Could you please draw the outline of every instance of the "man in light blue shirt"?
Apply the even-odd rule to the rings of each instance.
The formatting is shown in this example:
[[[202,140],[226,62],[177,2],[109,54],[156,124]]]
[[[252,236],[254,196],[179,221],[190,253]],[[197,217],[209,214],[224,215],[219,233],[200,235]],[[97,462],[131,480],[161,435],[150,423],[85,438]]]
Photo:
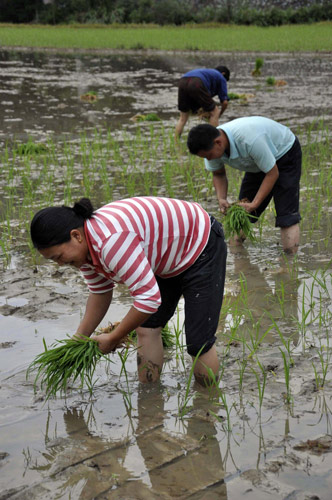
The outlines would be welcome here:
[[[281,240],[285,253],[296,253],[298,248],[300,235],[299,224],[301,217],[299,211],[299,187],[301,172],[301,147],[297,138],[289,128],[270,119],[258,116],[235,119],[216,128],[208,124],[197,125],[189,132],[187,144],[190,152],[204,158],[206,169],[212,172],[214,185],[221,212],[224,213],[229,205],[227,199],[228,183],[225,165],[238,169],[245,172],[242,182],[239,196],[240,200],[246,199],[250,201],[239,202],[247,211],[258,217],[266,208],[273,196],[276,210],[276,227],[281,227]]]

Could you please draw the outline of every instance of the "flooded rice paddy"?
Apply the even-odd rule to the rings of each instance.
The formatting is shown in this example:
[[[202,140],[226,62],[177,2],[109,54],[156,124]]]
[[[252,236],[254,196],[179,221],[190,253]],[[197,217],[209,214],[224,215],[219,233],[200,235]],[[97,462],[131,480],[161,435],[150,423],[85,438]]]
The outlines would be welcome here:
[[[0,364],[0,499],[193,499],[254,500],[279,499],[331,499],[332,445],[331,411],[332,407],[331,348],[329,338],[332,326],[331,225],[331,200],[332,56],[328,54],[265,54],[261,78],[251,76],[257,54],[59,53],[1,50],[0,55],[0,215],[1,219]],[[93,396],[74,388],[67,396],[45,403],[44,392],[25,376],[28,365],[43,349],[43,337],[48,345],[74,332],[83,313],[88,292],[77,271],[45,262],[30,248],[27,230],[32,213],[44,205],[72,202],[82,196],[90,196],[96,206],[127,196],[153,194],[199,201],[209,212],[219,217],[210,176],[206,174],[199,159],[188,155],[185,145],[186,133],[198,118],[192,118],[180,145],[174,144],[173,135],[177,114],[177,80],[184,71],[201,66],[214,67],[222,62],[232,70],[229,91],[246,97],[231,101],[223,119],[259,114],[274,118],[291,127],[299,136],[304,152],[301,192],[301,246],[296,259],[285,258],[280,251],[278,230],[273,227],[273,205],[256,229],[257,243],[246,243],[243,248],[229,248],[225,296],[219,327],[217,348],[220,356],[222,377],[219,387],[212,391],[201,389],[189,380],[191,364],[182,345],[182,303],[170,328],[178,335],[177,345],[165,351],[165,364],[159,385],[141,387],[136,378],[136,353],[130,349],[124,370],[118,353],[110,355],[111,365],[99,364]],[[118,285],[112,305],[103,324],[120,320],[132,302],[126,289]],[[231,197],[235,200],[241,179],[236,172],[229,172]],[[156,113],[161,121],[137,122],[133,116]],[[265,81],[269,75],[287,84],[272,88]],[[97,97],[87,102],[81,98],[91,91]]]

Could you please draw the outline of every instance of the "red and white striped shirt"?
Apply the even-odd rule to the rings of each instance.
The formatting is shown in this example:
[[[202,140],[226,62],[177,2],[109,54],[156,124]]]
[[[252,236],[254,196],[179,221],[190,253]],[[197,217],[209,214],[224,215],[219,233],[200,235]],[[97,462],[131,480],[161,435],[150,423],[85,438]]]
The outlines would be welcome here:
[[[160,292],[154,275],[166,278],[175,276],[183,272],[193,264],[206,246],[210,232],[210,217],[198,203],[158,197],[136,197],[113,202],[98,209],[90,219],[86,220],[84,228],[92,263],[82,265],[81,270],[91,293],[104,293],[111,290],[116,282],[126,284],[134,301],[133,306],[141,312],[152,313],[157,310],[161,302]]]

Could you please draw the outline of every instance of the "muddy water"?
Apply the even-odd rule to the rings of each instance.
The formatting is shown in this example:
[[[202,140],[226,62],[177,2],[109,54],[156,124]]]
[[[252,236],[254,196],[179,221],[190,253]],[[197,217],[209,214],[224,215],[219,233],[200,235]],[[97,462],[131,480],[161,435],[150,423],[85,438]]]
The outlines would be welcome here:
[[[229,54],[179,55],[175,53],[140,55],[116,54],[72,54],[60,55],[47,52],[0,51],[0,140],[16,138],[23,141],[29,136],[35,138],[61,136],[91,130],[95,127],[108,127],[112,129],[130,123],[130,118],[136,114],[156,112],[164,121],[174,122],[176,116],[177,94],[176,86],[178,78],[186,71],[195,67],[213,67],[222,63],[231,69],[229,92],[250,95],[246,106],[234,101],[227,112],[227,120],[242,115],[262,114],[281,121],[294,127],[318,118],[332,119],[331,101],[332,97],[331,78],[331,54],[297,54],[284,56],[277,54],[262,54],[264,61],[261,78],[253,78],[250,72],[254,69],[257,54]],[[272,89],[265,83],[268,76],[285,81],[287,85]],[[82,102],[80,97],[90,91],[97,92],[97,100],[93,102]]]
[[[227,399],[221,402],[207,392],[191,384],[188,412],[182,420],[178,411],[184,404],[190,361],[177,350],[167,351],[160,386],[144,388],[137,383],[135,353],[131,352],[127,361],[128,385],[123,375],[118,355],[111,355],[112,364],[107,369],[101,364],[92,399],[87,392],[71,391],[67,397],[45,403],[43,390],[33,391],[33,380],[25,378],[26,367],[42,349],[42,338],[49,344],[73,332],[82,315],[87,294],[84,284],[75,271],[42,262],[36,267],[27,252],[17,251],[12,254],[9,268],[1,272],[0,311],[0,394],[0,499],[158,499],[294,499],[331,499],[331,378],[329,369],[324,390],[317,391],[313,367],[319,368],[318,343],[326,344],[325,330],[330,331],[332,287],[329,271],[330,242],[323,243],[330,230],[326,219],[314,234],[304,227],[295,276],[293,264],[281,258],[276,234],[271,225],[264,228],[264,240],[258,245],[229,251],[225,312],[221,319],[217,348],[222,362],[222,386]],[[0,51],[0,141],[54,138],[72,138],[84,131],[91,133],[95,127],[117,129],[135,127],[130,118],[137,113],[155,112],[172,128],[176,119],[176,81],[183,72],[195,66],[214,66],[221,62],[220,55],[63,54]],[[221,59],[232,71],[229,91],[250,94],[247,103],[232,101],[227,111],[227,119],[243,115],[264,114],[296,127],[323,117],[331,123],[331,55],[264,55],[263,77],[254,80],[250,74],[256,54],[226,55]],[[242,315],[240,329],[248,331],[247,341],[253,343],[270,327],[270,316],[279,320],[285,340],[290,342],[294,359],[289,380],[294,404],[285,405],[286,390],[283,361],[278,347],[285,347],[275,330],[266,333],[258,359],[266,369],[267,381],[263,404],[260,408],[257,381],[250,358],[240,393],[242,346],[234,340],[228,349],[223,333],[229,336],[236,327],[233,316],[226,308],[241,296],[241,273],[245,274],[247,291],[241,305],[248,315]],[[119,285],[105,322],[121,320],[131,302],[126,290]],[[264,84],[267,76],[285,80],[287,85],[272,90]],[[80,95],[95,90],[99,99],[91,103],[81,102]],[[181,303],[179,321],[183,320]]]

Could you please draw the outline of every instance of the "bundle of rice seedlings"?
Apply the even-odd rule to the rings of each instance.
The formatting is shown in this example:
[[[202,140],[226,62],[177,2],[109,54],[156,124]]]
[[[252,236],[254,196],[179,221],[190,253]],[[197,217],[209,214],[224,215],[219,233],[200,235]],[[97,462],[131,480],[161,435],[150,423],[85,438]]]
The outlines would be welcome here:
[[[161,330],[161,335],[164,348],[171,348],[176,344],[176,340],[175,336],[171,331],[168,324]],[[137,348],[137,334],[136,330],[135,330],[125,337],[117,347],[118,348],[127,348],[132,347]],[[111,327],[106,327],[101,329],[101,333],[109,333],[111,330],[108,329]],[[115,327],[115,324],[111,326]]]
[[[228,207],[225,215],[223,221],[223,226],[225,230],[225,235],[227,239],[236,236],[243,237],[243,236],[251,241],[256,241],[255,235],[254,235],[252,227],[252,223],[250,221],[250,217],[255,217],[250,214],[241,206],[235,203]]]
[[[57,393],[65,394],[69,386],[74,387],[76,381],[80,380],[79,388],[82,388],[85,383],[91,395],[94,386],[93,377],[96,367],[98,361],[103,358],[109,362],[109,358],[100,351],[97,341],[88,337],[83,338],[69,338],[57,341],[48,349],[44,338],[43,340],[45,351],[37,356],[27,369],[27,379],[32,371],[37,370],[37,374],[34,381],[34,389],[36,390],[38,381],[42,389],[45,387],[46,401],[51,397],[56,397]]]
[[[163,345],[166,348],[171,348],[175,346],[176,344],[176,338],[175,334],[171,332],[170,328],[167,323],[167,325],[163,328],[162,329],[161,333]]]
[[[36,356],[33,362],[28,366],[26,377],[28,378],[33,371],[37,370],[34,382],[34,389],[36,390],[38,383],[42,389],[45,388],[45,397],[46,401],[52,397],[56,397],[57,393],[65,394],[69,388],[74,388],[77,380],[80,382],[78,388],[82,389],[85,384],[91,395],[95,384],[93,378],[98,361],[103,359],[110,363],[110,358],[102,353],[99,348],[97,340],[87,337],[69,337],[65,339],[56,341],[48,348],[44,338],[43,343],[45,348],[44,352]],[[127,336],[117,345],[117,349],[128,349],[132,347],[136,348],[136,332],[134,331]],[[173,345],[173,335],[166,327],[162,332],[163,343],[167,347]],[[95,334],[110,333],[118,326],[118,322],[99,329]]]
[[[49,150],[48,149],[46,145],[42,143],[35,143],[33,142],[29,139],[27,143],[21,144],[16,147],[15,152],[16,153],[20,155],[28,155],[26,156],[45,153]]]

